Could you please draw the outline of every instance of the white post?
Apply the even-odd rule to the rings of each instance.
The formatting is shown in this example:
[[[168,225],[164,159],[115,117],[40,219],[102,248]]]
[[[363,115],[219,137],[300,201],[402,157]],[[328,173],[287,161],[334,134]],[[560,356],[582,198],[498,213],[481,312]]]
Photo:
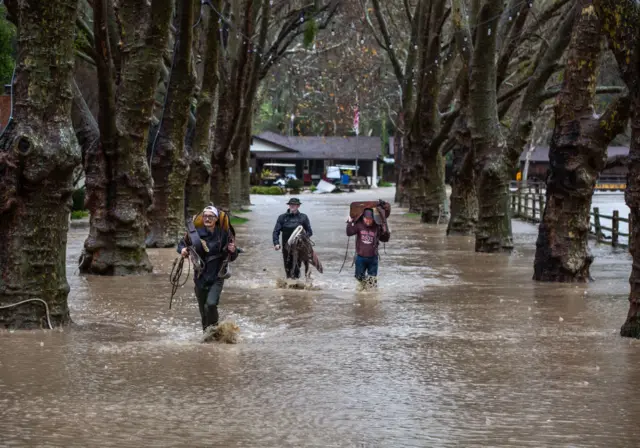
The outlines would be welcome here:
[[[377,176],[378,178],[377,168],[377,164],[378,166],[377,160],[373,160],[375,161],[372,161],[372,179],[371,186],[372,188],[376,188],[378,187]]]

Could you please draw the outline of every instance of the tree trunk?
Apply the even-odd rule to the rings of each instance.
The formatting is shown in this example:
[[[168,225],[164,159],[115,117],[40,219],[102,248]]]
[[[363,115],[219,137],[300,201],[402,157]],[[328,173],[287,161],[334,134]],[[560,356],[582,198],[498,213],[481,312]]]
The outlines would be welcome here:
[[[444,206],[446,199],[445,172],[445,160],[438,148],[435,149],[431,148],[423,154],[424,165],[423,185],[425,196],[420,210],[421,214],[421,222],[432,224],[442,224],[447,222],[446,212]]]
[[[497,105],[497,74],[495,62],[496,48],[496,32],[489,32],[496,29],[503,6],[502,0],[485,0],[480,7],[476,37],[470,69],[469,84],[470,126],[473,149],[475,153],[474,164],[474,171],[479,210],[478,223],[476,230],[476,252],[510,252],[513,248],[510,217],[508,211],[509,192],[508,188],[510,176],[508,164],[502,155],[506,142],[501,133]]]
[[[590,0],[581,0],[580,9],[574,30],[561,92],[556,101],[555,127],[549,152],[550,168],[546,191],[546,206],[539,229],[534,266],[533,280],[561,282],[587,282],[591,279],[589,269],[593,259],[588,246],[592,197],[597,178],[605,166],[608,145],[615,135],[624,129],[628,115],[628,102],[613,103],[613,108],[601,118],[594,118],[593,105],[602,47],[601,20],[597,15]]]
[[[186,209],[189,216],[199,213],[209,202],[211,197],[212,149],[211,142],[213,134],[212,130],[213,118],[217,116],[217,93],[219,82],[219,74],[218,69],[220,48],[218,22],[207,6],[206,11],[208,15],[205,44],[203,78],[196,111],[196,125],[194,139],[189,157],[190,166],[185,195],[186,199]],[[213,5],[216,10],[220,10],[221,0],[213,0]]]
[[[418,94],[407,146],[403,155],[405,161],[403,173],[403,191],[408,195],[410,211],[421,213],[421,221],[427,223],[440,223],[444,208],[445,195],[444,172],[444,161],[439,148],[433,144],[439,122],[438,100],[440,91],[440,80],[441,64],[433,65],[432,61],[437,60],[441,50],[441,23],[446,10],[444,0],[428,1],[422,0],[418,8],[419,20],[419,65]]]
[[[185,146],[185,137],[195,80],[192,59],[194,0],[185,0],[177,2],[177,16],[178,30],[173,57],[173,66],[170,72],[164,108],[160,120],[160,126],[151,150],[151,167],[154,184],[153,206],[149,211],[150,231],[146,240],[147,247],[171,247],[176,245],[179,238],[184,232],[185,200],[185,186],[189,168]]]
[[[409,139],[408,143],[403,152],[402,171],[400,179],[400,206],[408,208],[410,213],[420,213],[425,199],[424,180],[423,176],[425,172],[425,169],[419,153],[420,149],[418,145],[414,143]]]
[[[249,170],[250,164],[250,155],[251,133],[251,127],[250,125],[245,133],[245,138],[242,145],[241,154],[241,201],[240,203],[241,207],[249,206],[251,205],[250,196],[250,192],[251,188],[250,183],[250,174]]]
[[[631,212],[631,222],[629,226],[629,249],[633,258],[632,269],[629,281],[630,285],[629,301],[630,305],[627,318],[620,331],[621,336],[626,337],[640,338],[640,66],[638,62],[640,58],[640,7],[634,0],[594,0],[597,12],[604,21],[603,29],[607,32],[609,47],[614,54],[618,63],[622,77],[626,84],[630,93],[633,108],[631,125],[632,133],[630,145],[627,181],[627,187],[625,191],[625,201]]]
[[[640,339],[640,88],[638,75],[640,74],[636,72],[634,85],[629,85],[630,89],[635,88],[634,100],[633,102],[634,112],[632,120],[632,137],[629,156],[631,161],[627,178],[627,187],[625,193],[625,201],[631,211],[631,222],[629,226],[629,250],[633,258],[632,269],[629,281],[630,285],[629,301],[630,305],[626,320],[621,329],[620,334],[624,337],[631,337]],[[637,60],[640,49],[636,43],[633,59]],[[640,31],[640,26],[636,26],[636,32]]]
[[[231,169],[233,162],[233,155],[228,151],[234,128],[233,123],[233,111],[234,107],[232,101],[229,97],[231,92],[229,86],[221,86],[214,135],[214,145],[212,153],[211,162],[212,170],[210,183],[211,187],[210,194],[211,201],[218,207],[229,210],[231,206],[230,190],[231,186]]]
[[[118,11],[122,32],[122,70],[115,74],[110,44],[106,31],[106,0],[95,0],[94,5],[94,31],[96,43],[100,98],[99,120],[101,141],[95,150],[88,153],[85,163],[87,193],[87,204],[91,213],[89,235],[85,243],[80,265],[80,272],[104,275],[122,275],[144,273],[153,270],[145,249],[147,226],[147,210],[152,201],[152,182],[146,158],[149,122],[152,114],[155,89],[159,75],[162,54],[165,49],[172,10],[171,0],[152,0],[151,4],[139,2],[123,3]]]
[[[241,195],[242,193],[242,164],[240,159],[241,157],[239,153],[236,160],[231,168],[230,179],[230,194],[231,210],[237,210],[241,209],[242,205]]]
[[[453,150],[453,162],[452,189],[450,202],[451,206],[451,215],[447,230],[447,235],[474,235],[478,217],[478,206],[473,169],[473,160],[470,147],[457,144]]]
[[[74,170],[81,161],[80,151],[73,129],[70,116],[72,93],[70,89],[74,57],[74,34],[77,5],[75,0],[26,0],[9,5],[18,24],[16,69],[15,73],[13,118],[0,136],[0,249],[0,307],[30,301],[19,306],[0,309],[0,326],[7,328],[36,328],[46,325],[45,301],[52,326],[58,326],[71,322],[67,302],[69,288],[66,278],[66,245]]]

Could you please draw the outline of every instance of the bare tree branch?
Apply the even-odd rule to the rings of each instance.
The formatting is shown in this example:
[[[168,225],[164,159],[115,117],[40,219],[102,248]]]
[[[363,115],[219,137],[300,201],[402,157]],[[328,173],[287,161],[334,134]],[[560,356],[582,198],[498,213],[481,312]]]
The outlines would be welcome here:
[[[600,86],[596,88],[596,94],[617,94],[625,92],[626,88],[619,86]],[[557,96],[561,91],[560,87],[555,87],[548,89],[540,95],[542,100],[545,101],[553,98]]]
[[[380,45],[387,53],[394,69],[397,79],[400,84],[404,83],[405,74],[403,72],[392,44],[391,39],[386,22],[382,14],[380,7],[380,0],[372,0],[373,4],[373,9],[381,32],[385,43],[383,46],[380,42]]]

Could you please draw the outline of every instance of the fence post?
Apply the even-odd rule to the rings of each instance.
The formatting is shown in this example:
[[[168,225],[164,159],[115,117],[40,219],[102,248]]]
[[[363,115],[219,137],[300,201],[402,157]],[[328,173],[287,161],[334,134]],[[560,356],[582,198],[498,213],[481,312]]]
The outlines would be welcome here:
[[[632,216],[630,213],[628,216],[628,247],[631,252],[632,248],[632,240],[633,234],[632,227],[633,229],[632,222]]]
[[[612,239],[611,243],[613,247],[617,247],[618,245],[619,233],[619,214],[618,210],[614,210],[613,212],[612,219]]]
[[[599,207],[594,207],[593,211],[594,213],[594,229],[596,236],[596,241],[599,243],[601,240],[601,228],[599,212]]]
[[[518,190],[517,197],[517,211],[518,217],[522,217],[522,211],[521,206],[522,198],[522,194],[521,190]]]
[[[536,221],[536,194],[533,194],[532,197],[532,215],[531,217],[534,222]]]

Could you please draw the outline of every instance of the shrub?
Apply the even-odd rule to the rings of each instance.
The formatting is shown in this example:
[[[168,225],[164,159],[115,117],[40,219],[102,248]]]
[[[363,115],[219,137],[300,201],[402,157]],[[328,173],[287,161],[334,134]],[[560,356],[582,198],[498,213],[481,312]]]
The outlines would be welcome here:
[[[302,189],[304,185],[303,181],[296,179],[291,179],[287,182],[286,187],[288,188],[296,190]]]
[[[390,182],[386,181],[381,181],[379,185],[381,187],[391,187],[394,185]]]
[[[264,195],[282,195],[285,193],[284,190],[277,186],[265,187],[267,186],[253,186],[255,187],[251,187],[251,194]]]
[[[312,185],[309,189],[312,193],[313,192],[317,190],[317,187]]]
[[[72,211],[77,211],[84,210],[85,192],[86,192],[85,188],[81,188],[73,191],[72,196],[73,205],[72,206]]]
[[[72,220],[76,220],[84,218],[89,216],[89,212],[86,210],[73,210],[71,214],[71,218]]]
[[[268,187],[268,192],[265,194],[274,195],[281,195],[285,194],[284,190],[281,188],[277,186],[270,186],[272,187]]]

